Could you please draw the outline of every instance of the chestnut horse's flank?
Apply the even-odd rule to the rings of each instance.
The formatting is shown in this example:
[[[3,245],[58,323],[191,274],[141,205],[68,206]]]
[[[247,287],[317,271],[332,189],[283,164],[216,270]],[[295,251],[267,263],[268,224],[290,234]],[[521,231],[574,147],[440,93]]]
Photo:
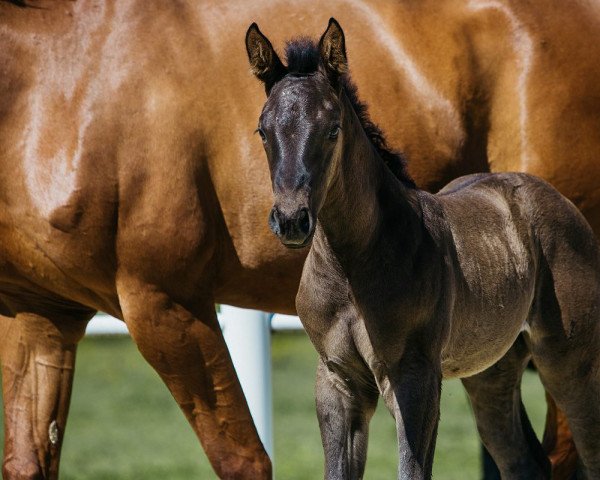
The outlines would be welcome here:
[[[401,158],[386,150],[379,131],[368,123],[348,76],[344,34],[333,18],[318,45],[305,41],[287,45],[287,67],[281,63],[269,42],[253,23],[246,36],[251,69],[265,84],[268,97],[258,121],[271,172],[275,201],[270,222],[271,229],[287,247],[312,245],[305,264],[296,303],[300,317],[320,356],[316,389],[317,411],[325,453],[326,479],[361,479],[365,467],[369,421],[380,393],[396,421],[400,459],[398,479],[430,479],[439,417],[441,378],[461,377],[472,402],[480,434],[505,479],[550,479],[550,464],[525,417],[520,397],[520,378],[527,362],[533,358],[545,386],[568,416],[580,457],[582,478],[600,479],[600,249],[593,232],[579,211],[546,182],[522,173],[476,174],[456,179],[434,196],[416,188],[406,173]]]
[[[246,478],[269,477],[270,465],[255,432],[216,323],[214,301],[291,314],[306,251],[288,251],[275,240],[265,223],[271,204],[269,174],[259,137],[252,135],[262,103],[262,88],[248,71],[243,36],[252,20],[267,25],[270,38],[282,43],[301,21],[303,30],[315,36],[332,13],[343,22],[349,35],[354,77],[376,120],[388,134],[390,142],[408,155],[410,173],[421,187],[434,191],[456,176],[479,171],[526,171],[544,177],[580,207],[596,231],[600,234],[600,70],[599,17],[595,1],[431,0],[418,1],[342,0],[319,1],[211,0],[0,0],[0,350],[4,381],[5,435],[3,473],[6,478],[56,478],[65,428],[76,346],[93,311],[102,310],[125,320],[146,360],[159,372],[194,429],[218,475]]]

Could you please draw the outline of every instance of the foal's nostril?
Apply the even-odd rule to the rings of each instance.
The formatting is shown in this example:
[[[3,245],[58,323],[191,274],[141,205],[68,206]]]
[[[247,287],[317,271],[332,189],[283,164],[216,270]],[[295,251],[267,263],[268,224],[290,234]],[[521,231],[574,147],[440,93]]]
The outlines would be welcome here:
[[[278,235],[278,237],[281,233],[281,228],[276,208],[272,208],[272,209],[269,216],[269,221],[268,221],[270,228],[274,234]]]
[[[280,211],[278,207],[274,206],[270,212],[268,221],[271,231],[286,245],[291,247],[304,245],[310,233],[312,226],[311,216],[308,208],[304,207],[293,211],[290,216],[284,212]]]
[[[310,220],[309,213],[307,208],[303,208],[299,213],[298,220],[298,227],[300,231],[301,232],[306,235],[309,233],[310,227]]]

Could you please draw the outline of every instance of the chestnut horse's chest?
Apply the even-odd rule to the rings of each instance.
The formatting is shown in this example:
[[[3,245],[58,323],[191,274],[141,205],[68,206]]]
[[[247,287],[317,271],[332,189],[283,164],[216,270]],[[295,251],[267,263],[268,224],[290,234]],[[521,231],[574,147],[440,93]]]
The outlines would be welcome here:
[[[84,147],[77,153],[64,146],[55,150],[42,143],[25,140],[25,149],[5,158],[0,167],[0,267],[0,291],[15,297],[17,291],[36,292],[36,295],[57,296],[113,312],[117,302],[100,300],[110,296],[115,262],[114,242],[118,203],[116,183],[108,176],[109,161],[101,169],[97,164],[98,159]],[[55,132],[54,137],[68,134]],[[46,127],[35,125],[41,130]]]

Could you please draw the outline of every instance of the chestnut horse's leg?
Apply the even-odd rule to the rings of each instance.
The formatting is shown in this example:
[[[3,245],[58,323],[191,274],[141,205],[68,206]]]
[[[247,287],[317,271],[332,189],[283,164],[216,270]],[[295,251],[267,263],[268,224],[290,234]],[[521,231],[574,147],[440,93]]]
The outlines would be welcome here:
[[[151,287],[141,286],[132,289],[130,285],[121,285],[120,300],[125,320],[140,351],[161,377],[180,406],[201,442],[211,464],[220,478],[258,480],[271,478],[271,463],[258,436],[218,323],[213,301],[209,300],[200,306],[188,307],[182,305]]]
[[[76,345],[83,336],[90,314],[78,318],[59,316],[44,317],[36,314],[22,313],[13,318],[0,316],[0,331],[2,338],[1,356],[4,406],[5,432],[3,478],[7,480],[44,479],[57,479],[60,455],[68,412],[74,369]]]
[[[521,401],[520,386],[521,378],[529,357],[529,351],[520,336],[503,358],[483,372],[462,380],[470,398],[479,432],[483,442],[497,464],[503,478],[518,479],[550,479],[550,464],[531,426]]]
[[[549,457],[552,464],[552,476],[553,480],[571,480],[577,468],[578,455],[566,416],[563,411],[559,409],[552,397],[546,391],[547,411],[544,435],[542,444]]]
[[[337,371],[333,366],[328,367],[321,357],[317,368],[316,391],[316,399],[317,413],[325,456],[325,480],[358,480],[363,478],[366,461],[369,423],[377,405],[378,395],[377,385],[372,377],[370,383],[363,380],[372,376],[369,371],[362,372],[359,380]]]
[[[398,478],[402,480],[418,480],[431,478],[434,453],[439,420],[441,388],[441,367],[418,350],[407,347],[401,360],[388,371],[389,386],[384,387],[383,395],[386,405],[396,420],[396,424],[399,447],[399,463]]]

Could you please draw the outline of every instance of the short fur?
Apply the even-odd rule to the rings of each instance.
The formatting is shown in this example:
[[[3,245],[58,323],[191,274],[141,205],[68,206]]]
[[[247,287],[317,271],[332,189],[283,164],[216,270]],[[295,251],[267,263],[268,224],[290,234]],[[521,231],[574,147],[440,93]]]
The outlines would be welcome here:
[[[251,1],[27,0],[28,9],[0,0],[0,225],[0,351],[4,383],[5,436],[3,473],[6,479],[22,478],[25,466],[31,477],[56,480],[60,446],[49,448],[47,431],[56,419],[63,442],[73,366],[61,372],[50,366],[69,359],[74,346],[59,342],[55,333],[43,334],[3,303],[23,300],[25,312],[36,311],[62,330],[79,321],[81,304],[125,319],[147,362],[163,374],[167,363],[174,369],[164,377],[221,478],[266,478],[256,472],[270,464],[261,444],[248,413],[214,315],[214,302],[280,313],[295,313],[294,300],[307,250],[290,251],[281,246],[263,223],[272,195],[260,138],[248,138],[264,100],[257,82],[251,77],[240,35],[254,20],[271,18],[267,31],[279,43],[301,22],[308,32],[319,28],[323,1],[294,2]],[[385,2],[336,0],[327,4],[353,33],[352,75],[392,145],[402,146],[417,185],[435,192],[454,177],[480,170],[533,172],[560,186],[562,193],[574,200],[600,235],[600,134],[600,66],[600,14],[592,2],[496,1]],[[498,55],[497,45],[517,45],[530,38],[532,67],[523,71],[522,55]],[[566,422],[560,422],[559,440],[553,445],[556,464],[573,465],[577,460],[564,447]],[[406,50],[404,55],[390,55],[390,49],[375,44],[381,33]],[[423,74],[423,85],[435,87],[434,97],[414,83],[407,61]],[[211,410],[197,410],[219,398]],[[519,131],[533,141],[524,143]]]
[[[326,460],[325,479],[361,479],[364,472],[369,422],[380,392],[396,421],[400,479],[430,479],[437,431],[442,376],[462,378],[472,403],[480,435],[505,478],[528,480],[550,478],[550,464],[530,425],[521,402],[519,386],[524,367],[532,357],[546,387],[567,415],[582,462],[580,476],[600,479],[600,249],[590,227],[576,208],[550,185],[533,176],[518,173],[470,175],[451,182],[435,196],[399,183],[381,160],[346,89],[324,88],[324,82],[335,88],[335,75],[328,71],[346,55],[323,64],[326,71],[294,80],[283,79],[275,85],[263,109],[261,121],[275,197],[271,227],[285,245],[293,247],[312,245],[305,264],[296,301],[298,314],[320,356],[317,374],[316,403]],[[332,51],[342,51],[340,45],[331,45]]]
[[[389,146],[381,129],[370,119],[367,104],[360,100],[357,89],[351,78],[350,74],[346,73],[339,78],[341,87],[345,92],[352,105],[355,112],[362,125],[365,132],[381,158],[396,177],[407,186],[415,188],[415,183],[408,172],[406,159],[400,153],[395,151]],[[289,42],[286,46],[285,53],[287,65],[287,73],[291,75],[308,75],[316,73],[320,69],[325,69],[318,46],[311,38],[302,37]]]

